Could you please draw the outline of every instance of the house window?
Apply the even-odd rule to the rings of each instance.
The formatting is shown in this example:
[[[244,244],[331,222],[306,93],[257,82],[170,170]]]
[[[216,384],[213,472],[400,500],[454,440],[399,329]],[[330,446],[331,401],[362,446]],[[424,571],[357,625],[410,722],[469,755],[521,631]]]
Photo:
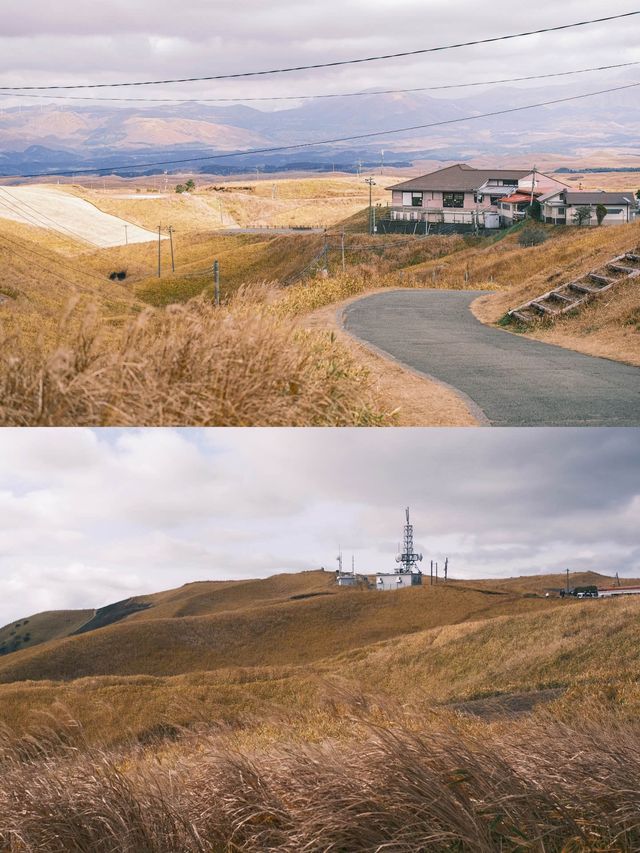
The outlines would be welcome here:
[[[607,215],[610,214],[614,214],[614,215],[618,214],[622,214],[623,211],[622,208],[607,208]]]
[[[443,192],[443,207],[448,208],[464,208],[464,193],[458,192]]]
[[[505,179],[501,182],[503,186],[518,186],[518,182],[519,183],[517,179]]]
[[[402,192],[402,202],[403,206],[421,207],[423,202],[423,192]]]
[[[560,206],[556,208],[556,214],[559,215],[565,215],[566,211],[564,206]]]

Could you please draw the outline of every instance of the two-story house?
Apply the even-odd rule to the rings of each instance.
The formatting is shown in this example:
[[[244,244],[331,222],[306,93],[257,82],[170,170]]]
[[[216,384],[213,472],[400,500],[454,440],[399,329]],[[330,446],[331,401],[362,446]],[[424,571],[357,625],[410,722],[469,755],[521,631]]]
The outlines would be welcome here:
[[[511,194],[518,186],[518,181],[527,175],[527,170],[476,169],[466,164],[457,164],[425,175],[410,179],[389,188],[392,192],[391,219],[401,220],[471,224],[481,220],[481,224],[485,225],[485,215],[502,195]],[[495,227],[497,219],[494,215]]]
[[[517,219],[522,212],[522,206],[530,204],[532,191],[535,197],[556,190],[566,189],[566,185],[554,178],[538,171],[523,169],[478,169],[465,164],[457,164],[419,177],[410,179],[389,188],[392,193],[390,216],[392,220],[423,221],[429,223],[446,223],[491,228],[495,228]]]

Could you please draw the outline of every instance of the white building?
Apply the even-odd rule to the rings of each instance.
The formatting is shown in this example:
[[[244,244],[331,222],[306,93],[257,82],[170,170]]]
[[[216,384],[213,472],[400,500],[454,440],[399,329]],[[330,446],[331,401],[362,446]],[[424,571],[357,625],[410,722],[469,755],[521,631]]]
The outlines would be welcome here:
[[[422,574],[420,571],[409,573],[403,573],[399,571],[389,573],[376,573],[376,589],[383,591],[398,589],[422,585]]]
[[[640,586],[630,586],[626,587],[618,587],[598,589],[598,598],[604,598],[628,595],[640,595]]]
[[[413,527],[410,523],[409,508],[406,508],[406,523],[404,528],[403,551],[395,557],[398,566],[394,572],[380,572],[376,574],[375,586],[377,590],[384,591],[400,589],[422,585],[422,573],[416,564],[423,560],[423,555],[414,552],[413,533]]]
[[[591,215],[590,220],[583,225],[598,225],[596,210],[600,204],[608,211],[601,224],[606,225],[624,224],[635,220],[637,210],[637,201],[633,192],[576,191],[564,190],[553,190],[539,197],[542,218],[544,222],[557,225],[576,224],[574,217],[578,207],[589,207]]]

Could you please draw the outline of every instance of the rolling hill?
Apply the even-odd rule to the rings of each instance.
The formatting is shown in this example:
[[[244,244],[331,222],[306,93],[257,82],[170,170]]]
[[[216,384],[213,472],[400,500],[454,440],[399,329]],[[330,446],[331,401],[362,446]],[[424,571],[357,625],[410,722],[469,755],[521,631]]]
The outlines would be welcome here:
[[[580,601],[545,597],[545,590],[562,588],[565,576],[553,575],[491,580],[459,581],[390,593],[335,587],[333,572],[312,571],[247,581],[191,583],[177,589],[132,599],[101,609],[115,619],[110,624],[93,621],[102,611],[79,611],[26,617],[0,631],[3,642],[12,631],[32,631],[32,641],[0,658],[0,720],[21,731],[53,711],[80,721],[88,739],[114,742],[177,726],[191,727],[202,722],[246,727],[255,734],[267,718],[290,717],[289,730],[307,731],[310,726],[330,732],[336,723],[331,705],[363,693],[396,701],[479,708],[488,696],[495,710],[512,703],[554,702],[560,713],[567,703],[598,700],[635,707],[640,698],[632,680],[639,674],[637,600]],[[591,573],[571,575],[571,584],[609,584],[612,578]]]

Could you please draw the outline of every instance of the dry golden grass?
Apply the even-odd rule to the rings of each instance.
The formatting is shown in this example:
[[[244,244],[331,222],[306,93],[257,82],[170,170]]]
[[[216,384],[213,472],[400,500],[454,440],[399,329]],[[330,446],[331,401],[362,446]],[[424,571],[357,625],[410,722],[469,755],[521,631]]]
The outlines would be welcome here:
[[[513,278],[511,287],[490,296],[481,297],[473,306],[473,311],[482,321],[495,323],[510,309],[563,283],[577,278],[602,265],[615,256],[636,248],[640,241],[640,222],[628,225],[597,228],[567,230],[560,236],[540,246],[512,251],[512,259],[519,258],[522,264],[528,256],[535,270],[533,274]],[[567,315],[553,322],[535,323],[527,333],[533,337],[593,355],[602,356],[640,365],[640,289],[637,279],[615,286],[573,314]]]
[[[63,236],[26,225],[4,221],[0,238],[0,261],[3,271],[0,287],[0,326],[5,332],[18,334],[23,341],[35,343],[39,346],[55,340],[60,319],[71,301],[81,307],[95,306],[107,323],[135,309],[136,301],[124,284],[110,281],[108,275],[113,268],[94,252]]]
[[[270,204],[270,185],[255,183],[233,187],[231,193],[202,190],[190,199],[168,198],[169,210],[186,211],[183,230],[175,232],[176,275],[169,274],[169,241],[162,243],[164,277],[155,277],[157,247],[152,243],[96,251],[40,229],[8,223],[6,234],[22,248],[18,255],[10,243],[0,243],[6,273],[0,291],[0,327],[4,341],[0,419],[6,424],[247,424],[317,425],[398,423],[401,416],[388,416],[401,405],[385,389],[393,379],[378,381],[358,366],[359,351],[348,349],[331,334],[305,333],[292,320],[379,287],[433,287],[491,289],[499,293],[476,304],[482,320],[495,323],[507,308],[548,289],[562,277],[578,275],[639,242],[640,225],[593,229],[555,229],[545,245],[524,249],[513,234],[493,243],[445,236],[411,240],[346,233],[346,269],[343,273],[339,237],[330,237],[329,277],[311,274],[290,288],[278,287],[291,281],[323,249],[323,234],[224,236],[207,231],[208,212],[199,209],[212,196],[230,198],[242,190],[257,204]],[[552,328],[535,328],[534,336],[589,352],[640,364],[637,288],[627,285],[586,309],[578,318],[566,318]],[[349,178],[282,181],[278,188],[282,203],[329,201],[342,204],[360,200],[362,185]],[[220,261],[223,310],[216,313],[206,305],[213,289],[211,266],[215,257]],[[128,205],[152,206],[164,201],[113,199],[113,212],[125,213]],[[269,303],[247,284],[276,281]],[[439,404],[435,423],[460,423]],[[123,283],[107,280],[111,271],[127,271]],[[144,304],[169,310],[148,313]],[[213,354],[218,346],[223,355],[214,365]],[[94,322],[81,320],[92,310]]]
[[[79,627],[93,615],[93,611],[86,610],[76,611],[56,611],[40,613],[33,616],[22,618],[0,629],[0,656],[18,649],[28,648],[47,641],[67,636]]]
[[[495,726],[475,724],[422,707],[375,706],[353,696],[332,708],[343,717],[339,736],[307,744],[281,736],[273,745],[240,745],[235,737],[208,728],[194,735],[158,729],[156,742],[117,749],[87,745],[74,722],[55,718],[26,738],[6,732],[0,746],[0,842],[7,851],[166,853],[177,851],[200,853],[287,851],[381,853],[385,850],[491,853],[496,850],[558,853],[614,850],[629,853],[640,846],[637,784],[640,731],[636,721],[622,720],[595,707],[566,723],[545,715]],[[273,721],[287,731],[292,716]],[[173,745],[159,742],[162,734],[178,738]]]
[[[330,336],[303,332],[291,321],[277,316],[267,306],[268,291],[244,291],[226,307],[217,309],[203,298],[159,312],[150,310],[106,335],[97,317],[72,315],[60,332],[58,347],[33,350],[17,337],[5,337],[0,372],[0,423],[7,425],[95,425],[228,425],[359,425],[385,423],[385,416],[378,411],[364,375]]]
[[[195,608],[196,615],[181,616],[177,631],[175,617],[155,616],[151,609],[103,629],[17,652],[0,660],[0,682],[30,679],[65,679],[95,675],[176,675],[180,673],[239,666],[258,667],[301,665],[375,643],[446,624],[556,608],[567,603],[506,593],[498,595],[457,585],[441,585],[381,596],[374,590],[348,590],[326,587],[322,590],[333,594],[291,600],[291,596],[224,607],[224,602],[236,597],[240,590],[231,588],[221,594],[222,604],[215,606],[220,594],[213,593],[210,604],[201,600]],[[318,573],[320,585],[325,586],[328,573]]]
[[[230,227],[331,227],[368,205],[368,189],[363,179],[352,176],[317,176],[310,178],[266,178],[258,180],[236,181],[201,185],[199,180],[197,192],[177,194],[173,191],[180,180],[172,176],[165,195],[162,182],[159,193],[147,199],[142,191],[139,198],[122,198],[123,188],[103,191],[77,187],[75,191],[104,211],[121,217],[146,228],[155,229],[159,224],[172,225],[178,232],[187,233],[210,231]],[[389,195],[384,188],[395,180],[384,176],[377,176],[373,194],[374,203],[387,203]],[[136,195],[134,187],[129,193]]]

